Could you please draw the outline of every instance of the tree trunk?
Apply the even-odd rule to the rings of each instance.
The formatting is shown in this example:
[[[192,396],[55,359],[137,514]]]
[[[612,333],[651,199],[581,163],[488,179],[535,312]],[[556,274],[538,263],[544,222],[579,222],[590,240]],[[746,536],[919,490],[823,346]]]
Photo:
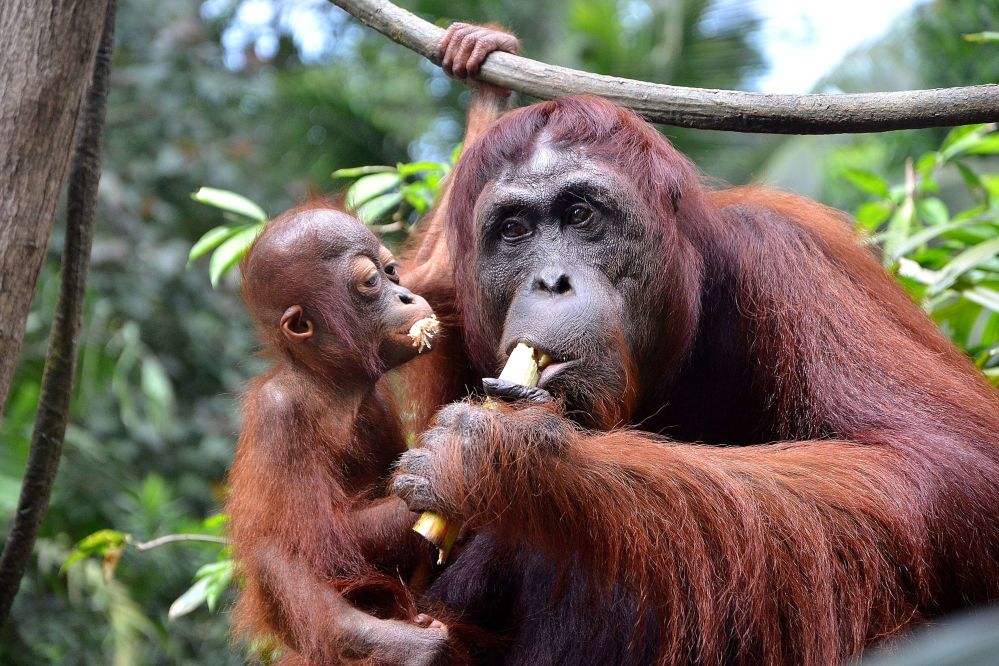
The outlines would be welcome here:
[[[91,80],[83,105],[67,192],[65,243],[63,254],[59,295],[54,314],[30,449],[16,512],[0,556],[0,628],[4,625],[30,559],[39,529],[47,511],[62,452],[73,390],[82,313],[95,223],[97,195],[101,166],[101,153],[113,42],[116,0],[109,0]]]
[[[1,0],[0,5],[0,34],[4,52],[0,59],[0,420],[24,336],[26,321],[51,232],[59,194],[67,174],[81,101],[92,75],[94,60],[108,7],[108,0]]]

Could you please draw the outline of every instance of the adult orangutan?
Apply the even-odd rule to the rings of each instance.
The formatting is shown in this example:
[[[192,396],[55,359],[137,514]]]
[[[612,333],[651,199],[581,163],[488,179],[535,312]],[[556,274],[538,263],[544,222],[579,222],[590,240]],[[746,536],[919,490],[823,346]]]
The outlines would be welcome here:
[[[453,174],[442,214],[433,220],[404,283],[448,316],[449,349],[413,363],[412,396],[437,388],[424,404],[426,415],[496,372],[515,343],[524,340],[555,358],[540,380],[556,401],[491,409],[473,401],[447,405],[399,464],[393,490],[414,510],[432,510],[466,525],[464,542],[428,594],[509,641],[491,660],[509,664],[832,664],[940,613],[999,598],[999,400],[996,393],[858,242],[845,215],[803,198],[759,188],[707,189],[695,167],[650,126],[628,111],[592,97],[567,97],[508,112],[466,149]],[[445,45],[452,66],[477,49],[483,31],[460,26]]]

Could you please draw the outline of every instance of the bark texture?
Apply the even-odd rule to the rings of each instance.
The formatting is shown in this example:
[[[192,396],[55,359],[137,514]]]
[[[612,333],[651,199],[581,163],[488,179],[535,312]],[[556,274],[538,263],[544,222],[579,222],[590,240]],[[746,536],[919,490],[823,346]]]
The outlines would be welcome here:
[[[59,194],[66,178],[81,101],[91,78],[94,60],[108,8],[108,0],[3,0],[0,4],[0,34],[4,52],[0,60],[0,419],[22,343],[28,313],[51,232]]]
[[[47,510],[62,451],[74,381],[82,313],[92,244],[101,161],[101,152],[113,41],[115,0],[93,4],[91,11],[100,12],[99,49],[93,62],[90,83],[80,121],[67,196],[67,216],[60,288],[51,330],[35,424],[17,510],[0,559],[0,627],[5,623],[32,552],[39,529]],[[39,244],[39,264],[47,239]],[[14,224],[14,229],[25,226],[23,217],[20,225]],[[30,298],[24,304],[26,314]],[[31,277],[31,291],[36,277]]]
[[[545,100],[570,95],[593,94],[632,110],[651,122],[692,128],[780,134],[821,134],[870,132],[958,125],[999,120],[999,85],[980,85],[940,89],[852,94],[770,94],[674,86],[588,73],[544,63],[497,51],[489,56],[476,79]],[[386,0],[330,0],[363,23],[439,65],[436,48],[445,31]]]

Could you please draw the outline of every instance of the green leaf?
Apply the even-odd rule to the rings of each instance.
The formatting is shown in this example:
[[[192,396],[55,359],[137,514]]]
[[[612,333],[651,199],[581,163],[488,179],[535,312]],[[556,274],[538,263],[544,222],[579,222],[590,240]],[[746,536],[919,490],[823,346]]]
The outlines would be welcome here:
[[[231,582],[234,574],[234,561],[230,559],[224,559],[201,567],[196,574],[196,579],[203,579],[208,581],[205,591],[205,600],[210,611],[214,611],[218,600]]]
[[[194,584],[171,604],[168,611],[168,619],[172,620],[192,612],[206,602],[208,589],[211,583],[211,578],[202,578],[194,582]]]
[[[240,227],[235,227],[224,225],[213,228],[205,233],[194,245],[190,250],[187,265],[189,267],[196,260],[206,253],[214,249],[228,238],[238,231]]]
[[[436,197],[436,193],[433,188],[428,185],[424,182],[420,181],[408,184],[401,189],[401,193],[408,203],[421,215],[427,212],[434,202]]]
[[[379,173],[360,178],[347,190],[345,201],[345,206],[350,210],[357,211],[362,205],[396,187],[401,183],[401,176],[395,171],[391,173]]]
[[[378,165],[376,166],[365,166],[340,169],[336,170],[331,174],[333,178],[356,178],[367,175],[378,173],[382,173],[395,172],[395,167]]]
[[[929,197],[916,202],[916,206],[917,212],[920,218],[929,224],[934,225],[941,225],[946,224],[949,220],[949,213],[947,207],[940,199],[933,197]]]
[[[934,151],[922,155],[916,163],[915,168],[918,173],[924,177],[928,177],[942,160],[942,155],[938,152]]]
[[[421,173],[430,172],[442,172],[446,170],[446,165],[441,163],[428,161],[405,163],[398,163],[397,168],[400,175],[404,178],[414,176]]]
[[[141,385],[142,391],[146,398],[162,405],[172,405],[174,395],[171,382],[164,368],[158,359],[152,356],[146,356],[142,359],[141,368]]]
[[[972,195],[981,194],[986,192],[985,186],[981,178],[968,166],[960,162],[954,162],[955,165],[961,174],[968,188]]]
[[[957,220],[938,226],[930,227],[908,237],[904,242],[897,246],[896,251],[898,257],[904,256],[935,238],[961,228],[984,223],[980,218],[971,218],[973,219]]]
[[[223,243],[212,255],[209,265],[209,273],[212,286],[216,287],[222,276],[238,263],[248,250],[263,227],[263,223],[244,226],[235,234]]]
[[[210,516],[204,519],[201,524],[201,528],[214,532],[219,532],[228,523],[228,514],[224,513],[219,513]]]
[[[999,358],[999,344],[987,349],[978,355],[975,359],[976,367],[983,368],[994,358]]]
[[[999,133],[995,133],[986,136],[980,139],[969,147],[966,151],[967,154],[999,154]]]
[[[932,284],[936,280],[937,276],[936,272],[922,267],[916,262],[903,257],[898,260],[897,274],[902,277],[912,280],[919,284],[926,285]]]
[[[871,232],[878,228],[891,215],[892,207],[889,203],[882,201],[863,203],[856,212],[857,227],[864,231]]]
[[[115,548],[121,548],[129,539],[128,535],[120,531],[108,529],[103,529],[89,535],[77,543],[75,548],[60,569],[60,574],[64,574],[73,564],[87,557],[96,556],[103,556],[106,551]]]
[[[999,32],[989,31],[983,31],[983,32],[964,34],[963,37],[964,41],[981,43],[986,42],[999,42]]]
[[[931,295],[938,293],[949,287],[963,274],[986,262],[999,253],[999,236],[973,246],[957,255],[953,260],[940,270],[934,283],[929,286],[927,293]]]
[[[958,127],[952,130],[945,139],[940,151],[944,159],[949,160],[965,152],[979,141],[981,137],[993,130],[995,125],[980,124]]]
[[[999,313],[999,292],[984,286],[978,285],[970,289],[965,290],[961,292],[962,296],[978,304],[995,312]]]
[[[905,241],[909,235],[913,220],[915,208],[911,199],[906,199],[897,209],[885,229],[883,246],[885,258],[889,263],[900,256],[898,249]]]
[[[357,217],[365,224],[372,224],[376,222],[391,211],[398,207],[401,202],[403,196],[398,192],[392,192],[375,197],[356,210]]]
[[[260,206],[243,196],[230,191],[206,187],[202,187],[192,195],[192,199],[201,203],[231,212],[254,221],[263,222],[268,219],[266,214]]]
[[[890,191],[888,183],[878,175],[870,171],[858,169],[846,169],[842,172],[842,176],[848,180],[861,190],[868,193],[881,198],[886,199],[890,197]]]

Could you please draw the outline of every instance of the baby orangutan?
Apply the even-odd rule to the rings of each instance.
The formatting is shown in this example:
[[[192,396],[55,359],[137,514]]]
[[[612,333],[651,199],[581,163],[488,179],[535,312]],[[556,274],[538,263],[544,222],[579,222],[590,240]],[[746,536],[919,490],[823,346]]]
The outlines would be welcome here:
[[[448,626],[418,613],[403,583],[430,560],[429,548],[410,529],[416,517],[399,498],[384,496],[392,462],[406,449],[392,397],[378,381],[382,374],[422,353],[437,329],[427,302],[399,285],[396,262],[366,226],[339,210],[314,206],[294,209],[269,223],[242,263],[244,300],[274,366],[251,383],[243,399],[243,428],[230,478],[231,497],[228,503],[235,554],[246,583],[235,612],[235,629],[241,635],[277,637],[285,648],[282,665],[375,664],[436,664],[448,651]]]

